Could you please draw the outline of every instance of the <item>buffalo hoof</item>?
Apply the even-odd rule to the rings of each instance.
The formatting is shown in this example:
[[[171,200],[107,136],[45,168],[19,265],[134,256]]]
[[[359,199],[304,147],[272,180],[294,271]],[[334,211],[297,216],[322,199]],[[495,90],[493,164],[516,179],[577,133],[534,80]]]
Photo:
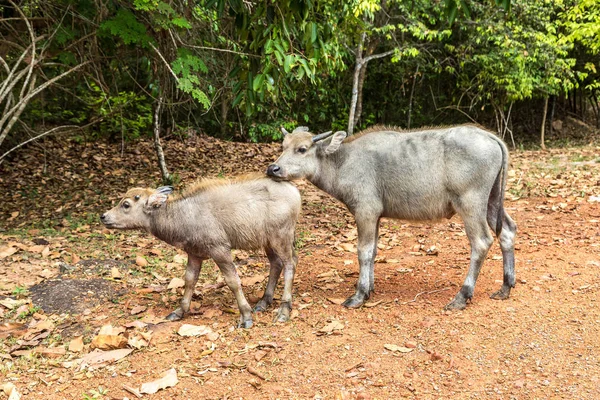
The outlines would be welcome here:
[[[508,286],[502,286],[502,288],[498,291],[489,296],[491,297],[489,298],[496,300],[504,300],[508,299],[510,294],[511,288]]]
[[[253,309],[253,312],[257,313],[266,311],[268,307],[268,306],[267,302],[261,299],[255,306]]]
[[[168,316],[164,318],[169,321],[177,321],[182,319],[183,317],[183,313],[178,309],[168,315]]]
[[[237,326],[237,328],[239,328],[248,329],[252,327],[253,323],[254,322],[250,319],[251,320],[240,321]]]
[[[354,295],[350,297],[342,303],[343,306],[349,308],[358,308],[362,306],[368,297],[355,294],[356,295]]]
[[[448,311],[463,310],[466,308],[467,302],[462,296],[457,296],[455,299],[444,307],[444,310]]]
[[[275,316],[273,322],[286,322],[290,320],[291,307],[287,305],[282,305]]]

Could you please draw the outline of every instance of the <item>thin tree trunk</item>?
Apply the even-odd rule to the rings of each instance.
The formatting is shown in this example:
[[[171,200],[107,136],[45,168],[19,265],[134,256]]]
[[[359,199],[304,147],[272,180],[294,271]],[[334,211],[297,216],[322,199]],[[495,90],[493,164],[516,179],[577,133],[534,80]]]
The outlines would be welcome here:
[[[417,67],[413,78],[413,82],[409,99],[409,106],[408,115],[407,128],[410,129],[411,125],[412,107],[414,91],[419,70],[419,66],[417,63]]]
[[[171,176],[168,172],[165,160],[163,149],[160,140],[160,113],[163,101],[163,97],[159,96],[156,107],[154,115],[154,143],[162,178],[164,184],[168,184],[171,183]]]
[[[354,118],[354,127],[357,126],[361,117],[362,111],[363,88],[366,75],[367,68],[367,64],[364,64],[361,69],[358,80],[358,94],[357,101],[356,110]]]
[[[553,126],[555,110],[556,102],[556,97],[554,94],[552,97],[552,104],[550,112],[549,121],[549,130],[551,136],[553,133]]]
[[[549,97],[547,96],[545,97],[544,106],[542,120],[540,135],[540,145],[543,151],[544,150],[546,149],[545,142],[545,132],[546,118],[548,109],[548,105]]]
[[[227,133],[227,120],[229,109],[229,104],[227,95],[224,92],[223,95],[221,99],[221,137],[225,137]]]
[[[349,136],[353,134],[354,128],[356,109],[357,102],[358,98],[358,92],[360,72],[363,65],[363,59],[362,55],[364,42],[367,34],[363,32],[359,43],[357,48],[356,55],[356,59],[355,68],[353,76],[353,81],[351,101],[348,122],[347,134]]]

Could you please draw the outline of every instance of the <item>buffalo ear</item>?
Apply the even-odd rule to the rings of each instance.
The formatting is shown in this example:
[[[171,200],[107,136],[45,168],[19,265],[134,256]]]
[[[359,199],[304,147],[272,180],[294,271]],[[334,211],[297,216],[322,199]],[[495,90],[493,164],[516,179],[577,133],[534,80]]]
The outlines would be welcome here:
[[[325,150],[325,153],[328,155],[333,153],[337,151],[345,138],[346,138],[347,134],[346,132],[342,131],[336,131],[338,132],[334,133],[330,142],[330,143]]]
[[[146,211],[150,211],[162,207],[166,202],[169,194],[173,193],[173,187],[169,186],[164,186],[156,189],[156,191],[149,196],[146,202],[145,207]]]

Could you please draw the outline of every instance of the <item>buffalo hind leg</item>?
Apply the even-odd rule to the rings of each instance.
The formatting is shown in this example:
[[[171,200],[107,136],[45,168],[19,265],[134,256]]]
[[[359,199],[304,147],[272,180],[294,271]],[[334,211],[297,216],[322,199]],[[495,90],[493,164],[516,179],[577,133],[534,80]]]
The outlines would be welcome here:
[[[357,308],[363,305],[366,300],[370,297],[370,293],[374,290],[374,261],[377,251],[378,228],[379,224],[379,217],[363,217],[356,214],[356,221],[358,233],[358,245],[359,275],[355,294],[348,298],[342,305],[349,308]]]
[[[189,312],[189,310],[195,286],[197,282],[203,259],[194,256],[188,253],[188,262],[184,279],[185,284],[184,289],[184,294],[179,307],[165,318],[165,319],[173,321],[182,319],[185,314]]]
[[[284,286],[279,309],[274,318],[274,322],[287,322],[290,318],[292,306],[292,299],[293,283],[297,261],[297,257],[291,244],[282,255],[283,264]]]
[[[262,298],[258,301],[254,308],[254,312],[261,312],[265,311],[272,304],[275,289],[283,268],[283,264],[282,261],[272,248],[268,248],[266,251],[270,266],[270,271],[268,280],[266,288]]]
[[[473,295],[474,289],[481,267],[490,248],[493,242],[493,238],[490,232],[485,218],[463,218],[466,232],[471,247],[470,264],[469,269],[463,285],[459,292],[456,295],[452,302],[444,307],[445,310],[461,310],[465,308],[468,301],[470,301]]]
[[[214,251],[211,255],[213,259],[217,264],[223,275],[225,282],[235,296],[240,312],[240,321],[237,327],[244,328],[249,328],[253,325],[252,316],[252,310],[243,293],[241,286],[241,281],[233,263],[230,249],[220,249]]]
[[[516,282],[515,275],[515,266],[514,243],[517,229],[516,225],[509,215],[504,210],[502,229],[499,236],[499,240],[503,258],[503,283],[501,289],[490,296],[492,299],[499,300],[503,300],[508,299],[512,288],[514,287]]]

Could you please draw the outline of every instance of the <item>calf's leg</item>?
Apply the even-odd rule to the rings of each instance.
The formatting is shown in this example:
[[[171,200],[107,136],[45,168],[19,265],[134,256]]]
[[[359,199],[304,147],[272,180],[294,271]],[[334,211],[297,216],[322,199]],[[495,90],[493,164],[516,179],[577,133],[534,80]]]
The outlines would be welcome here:
[[[253,325],[252,318],[252,309],[246,299],[241,288],[241,281],[233,263],[230,250],[228,249],[219,249],[212,252],[211,256],[219,267],[223,275],[225,282],[233,293],[236,299],[240,312],[240,321],[237,327],[245,328],[249,328]]]
[[[284,286],[280,307],[274,319],[274,322],[285,322],[289,320],[292,306],[292,297],[293,283],[297,261],[297,257],[291,244],[282,255],[283,264]]]
[[[183,297],[180,303],[180,307],[167,316],[165,319],[173,321],[182,319],[185,314],[189,312],[191,300],[193,295],[195,285],[196,285],[201,267],[204,259],[188,254],[188,262],[184,278],[185,284]]]
[[[264,311],[269,307],[273,300],[274,292],[275,289],[283,268],[283,264],[280,258],[272,248],[268,248],[266,251],[270,266],[270,271],[268,280],[263,297],[258,301],[254,308],[254,312],[260,312]]]

